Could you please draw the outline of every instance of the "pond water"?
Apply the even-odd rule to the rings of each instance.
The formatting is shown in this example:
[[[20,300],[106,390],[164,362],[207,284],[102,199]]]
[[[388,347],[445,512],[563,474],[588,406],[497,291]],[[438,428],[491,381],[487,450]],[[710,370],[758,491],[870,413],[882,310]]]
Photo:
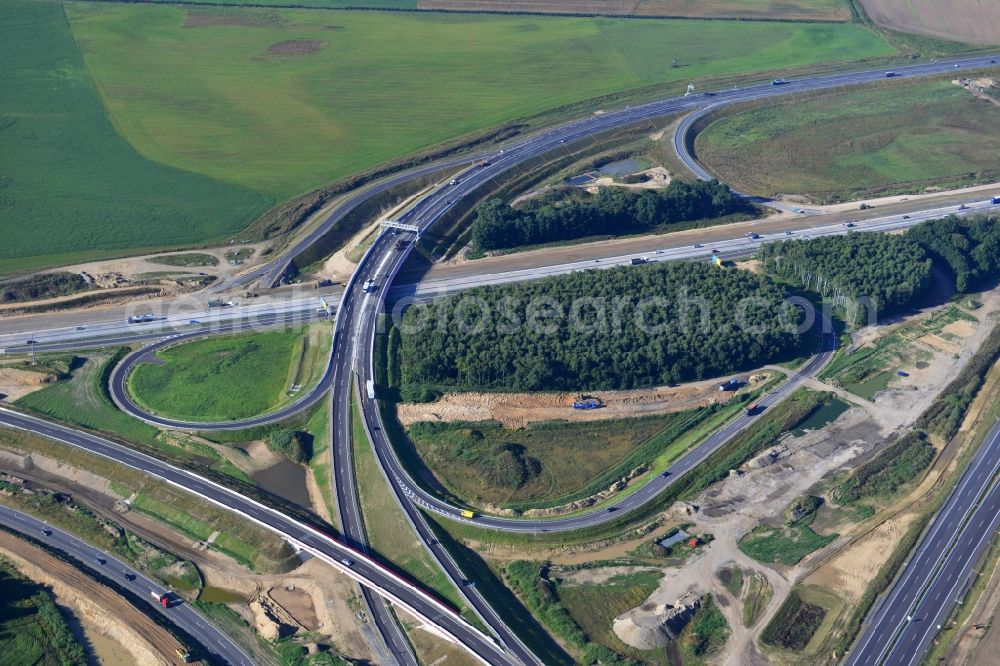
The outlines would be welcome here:
[[[619,176],[631,174],[648,168],[648,163],[643,160],[635,158],[631,158],[608,163],[602,166],[596,172],[603,176]]]
[[[565,183],[572,186],[580,186],[585,185],[603,176],[623,176],[638,172],[648,168],[649,164],[644,160],[635,158],[629,158],[608,163],[594,170],[574,176],[565,179]]]
[[[838,418],[842,414],[850,408],[850,404],[838,398],[834,398],[830,403],[824,405],[818,409],[808,418],[800,424],[798,428],[792,431],[792,435],[797,437],[803,435],[807,431],[821,429]]]
[[[253,480],[263,489],[287,500],[306,508],[311,508],[311,503],[306,484],[306,469],[287,460],[282,461],[266,469],[257,472],[252,475]]]
[[[566,184],[574,186],[579,186],[584,185],[591,182],[595,180],[595,176],[591,173],[587,173],[571,177],[566,179],[565,182]]]
[[[222,588],[209,586],[202,589],[198,597],[198,601],[203,601],[217,603],[234,603],[246,601],[246,595]]]

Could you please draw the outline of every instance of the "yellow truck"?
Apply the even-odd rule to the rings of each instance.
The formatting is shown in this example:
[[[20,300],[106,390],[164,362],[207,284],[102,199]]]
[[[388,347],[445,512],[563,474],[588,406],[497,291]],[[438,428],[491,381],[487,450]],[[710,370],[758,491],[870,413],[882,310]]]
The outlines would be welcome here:
[[[472,519],[476,517],[476,513],[474,511],[468,510],[462,510],[461,515],[463,518]]]

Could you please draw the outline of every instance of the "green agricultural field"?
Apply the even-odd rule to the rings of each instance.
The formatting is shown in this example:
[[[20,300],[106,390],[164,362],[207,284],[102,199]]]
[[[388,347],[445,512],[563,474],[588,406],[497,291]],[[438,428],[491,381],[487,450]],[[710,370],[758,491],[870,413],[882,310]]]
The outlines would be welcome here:
[[[246,225],[272,202],[271,198],[247,188],[151,161],[124,141],[107,115],[79,52],[60,3],[11,0],[0,4],[0,43],[4,44],[4,65],[0,70],[0,155],[0,208],[5,240],[0,246],[0,274],[119,254],[134,248],[187,244],[226,236]]]
[[[140,153],[161,162],[250,188],[280,201],[378,163],[514,119],[593,97],[654,84],[671,84],[662,89],[680,93],[688,82],[749,72],[811,66],[840,60],[884,57],[896,52],[884,39],[860,25],[713,21],[632,20],[600,18],[175,7],[122,4],[79,3],[67,5],[73,31],[117,127]]]
[[[329,350],[330,338],[328,329],[315,326],[204,339],[164,349],[156,354],[159,363],[144,363],[137,366],[129,377],[129,390],[137,402],[158,414],[175,418],[210,421],[246,418],[270,411],[292,400],[315,384],[323,367],[321,359]],[[302,387],[295,394],[289,390],[295,385]]]
[[[231,6],[258,6],[263,5],[277,7],[307,7],[323,9],[350,8],[395,9],[416,9],[418,5],[418,0],[198,0],[189,4]],[[169,4],[177,4],[172,0],[148,0],[151,2]],[[808,0],[806,1],[817,1],[822,4],[830,2],[841,2],[841,0]],[[753,0],[757,2],[770,0]]]
[[[918,83],[896,83],[791,102],[769,105],[725,116],[711,123],[696,137],[695,148],[702,161],[715,174],[738,189],[763,195],[804,194],[821,201],[856,199],[873,195],[923,190],[927,186],[949,187],[996,180],[1000,173],[1000,108],[944,80]]]
[[[645,0],[641,2],[618,0],[607,0],[597,3],[590,0],[547,0],[543,3],[538,3],[533,0],[420,0],[419,7],[430,9],[458,9],[482,11],[527,11],[550,13],[599,13],[620,15],[661,16],[701,18],[733,17],[759,19],[814,20],[845,21],[851,18],[847,0]]]

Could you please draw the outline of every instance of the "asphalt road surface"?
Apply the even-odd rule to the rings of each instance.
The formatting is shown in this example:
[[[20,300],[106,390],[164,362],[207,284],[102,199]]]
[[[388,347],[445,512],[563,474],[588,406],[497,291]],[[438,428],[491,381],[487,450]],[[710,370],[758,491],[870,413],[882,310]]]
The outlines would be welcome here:
[[[1000,482],[997,475],[1000,470],[1000,422],[989,433],[945,503],[935,516],[900,575],[869,617],[845,664],[849,666],[875,666],[879,664],[906,666],[922,663],[924,656],[947,619],[979,574],[974,568],[996,535],[1000,522]]]
[[[459,199],[471,193],[501,173],[527,160],[592,135],[671,114],[780,95],[876,81],[886,78],[884,69],[824,76],[787,82],[783,85],[763,85],[660,101],[585,119],[543,132],[489,157],[489,162],[473,167],[448,185],[440,187],[415,205],[399,220],[424,230],[430,227]],[[349,376],[359,361],[368,361],[363,377],[371,375],[371,351],[377,317],[386,291],[412,248],[412,243],[402,252],[397,251],[391,235],[383,234],[367,252],[342,297],[336,322],[343,320],[353,345],[334,345],[330,365],[317,391],[328,389],[339,367],[341,377]],[[613,511],[553,521],[511,521],[490,517],[477,522],[499,521],[490,525],[499,529],[573,529],[614,519]],[[986,67],[995,63],[995,57],[984,56],[942,63],[932,63],[895,68],[896,76],[900,78],[923,76]],[[761,407],[766,408],[794,389],[806,374],[822,365],[832,350],[831,335],[824,335],[822,350],[806,367],[761,402]],[[366,425],[372,433],[376,450],[382,463],[396,456],[378,424],[374,401],[365,396],[361,401]],[[704,459],[712,445],[719,446],[748,424],[750,416],[733,422],[707,440],[684,460],[693,466]],[[443,512],[456,511],[450,507],[434,507],[435,499],[415,486],[409,487],[402,469],[384,468],[385,473],[396,480],[396,486],[416,503],[428,502],[430,509]],[[650,483],[624,501],[617,510],[626,511],[648,501],[671,482],[671,476],[687,470],[678,468],[669,475]],[[471,636],[475,647],[460,640],[479,655],[498,649],[492,643],[484,644],[481,636]],[[358,276],[377,285],[375,308],[365,308],[373,292],[358,285]],[[334,391],[334,413],[342,413],[337,402],[350,403],[350,391]],[[238,424],[194,424],[199,429],[244,427],[257,422],[252,420]],[[256,277],[242,276],[248,281],[278,270],[278,263],[260,268]],[[119,393],[115,399],[122,407],[129,408],[127,394]],[[303,397],[297,405],[313,404],[318,397]],[[193,424],[160,422],[164,426],[189,427]],[[367,347],[367,360],[356,353]],[[296,254],[294,250],[281,260],[287,261]],[[353,307],[358,298],[363,300],[362,307]],[[158,422],[152,415],[142,415],[147,420]],[[125,377],[126,365],[118,377]]]
[[[0,504],[0,523],[15,531],[66,554],[76,560],[80,566],[95,572],[99,578],[113,579],[118,586],[135,594],[138,600],[180,628],[198,642],[208,657],[214,662],[243,666],[253,666],[253,661],[230,637],[209,622],[191,606],[172,594],[169,608],[163,608],[151,593],[161,594],[167,591],[163,586],[147,577],[140,571],[123,562],[112,555],[83,542],[74,536],[29,515]]]
[[[483,663],[499,666],[508,666],[517,663],[493,640],[470,625],[433,595],[395,574],[371,559],[364,553],[312,527],[293,519],[278,511],[193,473],[95,435],[0,407],[0,425],[30,432],[95,453],[153,476],[244,517],[280,535],[292,546],[322,560],[344,574],[371,588],[405,609],[443,637],[462,645]]]

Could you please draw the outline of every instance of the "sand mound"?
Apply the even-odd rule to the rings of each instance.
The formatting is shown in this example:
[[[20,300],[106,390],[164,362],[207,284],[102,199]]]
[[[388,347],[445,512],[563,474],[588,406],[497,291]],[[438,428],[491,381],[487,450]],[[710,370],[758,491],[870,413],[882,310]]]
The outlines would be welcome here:
[[[676,637],[700,606],[700,597],[686,603],[680,602],[676,605],[648,603],[626,612],[616,618],[613,623],[613,630],[622,641],[637,649],[650,650],[665,646]]]

